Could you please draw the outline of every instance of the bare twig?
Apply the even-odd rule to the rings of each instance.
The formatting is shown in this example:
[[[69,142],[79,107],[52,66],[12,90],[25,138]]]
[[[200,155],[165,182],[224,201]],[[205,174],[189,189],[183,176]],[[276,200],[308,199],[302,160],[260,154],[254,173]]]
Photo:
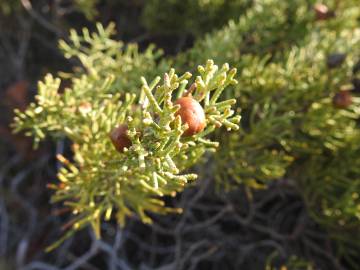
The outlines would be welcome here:
[[[49,31],[52,32],[58,36],[58,37],[62,36],[62,35],[59,29],[51,23],[48,21],[37,12],[33,9],[31,2],[28,0],[21,0],[21,3],[22,5],[32,18],[36,21],[42,26]]]

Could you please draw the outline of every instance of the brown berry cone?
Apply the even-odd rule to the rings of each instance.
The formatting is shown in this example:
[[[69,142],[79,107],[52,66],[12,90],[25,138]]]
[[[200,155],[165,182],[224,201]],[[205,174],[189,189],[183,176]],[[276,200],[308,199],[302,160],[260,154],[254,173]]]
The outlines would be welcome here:
[[[333,69],[331,68],[336,68],[342,65],[344,62],[346,58],[346,54],[340,53],[334,53],[330,55],[329,55],[327,59],[327,64],[328,68]]]
[[[353,86],[353,93],[360,94],[360,78],[353,78],[351,82],[352,82]]]
[[[191,136],[200,132],[205,128],[206,124],[206,120],[204,111],[200,103],[191,97],[182,97],[175,102],[175,104],[179,104],[181,106],[180,108],[176,113],[176,115],[179,115],[183,124],[187,124],[189,126],[188,127],[183,134],[183,136]]]
[[[316,20],[320,21],[321,20],[326,20],[335,16],[335,12],[330,10],[329,9],[326,5],[318,3],[314,5],[314,9],[316,18]]]
[[[353,70],[352,71],[354,75],[358,73],[360,70],[360,61],[359,59],[353,67]]]
[[[351,91],[345,90],[347,91],[341,91],[335,94],[335,95],[333,98],[333,103],[334,107],[341,109],[344,109],[348,107],[352,104],[352,96],[350,92]]]
[[[123,152],[125,147],[128,148],[133,144],[127,135],[127,132],[128,128],[126,124],[122,124],[112,130],[110,134],[110,138],[117,151],[122,153]]]

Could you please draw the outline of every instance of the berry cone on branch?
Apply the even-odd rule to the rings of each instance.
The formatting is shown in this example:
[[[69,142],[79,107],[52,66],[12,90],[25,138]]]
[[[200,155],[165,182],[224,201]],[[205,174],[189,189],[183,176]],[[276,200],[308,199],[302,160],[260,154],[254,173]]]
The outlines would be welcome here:
[[[189,96],[190,97],[183,97],[178,100],[174,103],[180,105],[180,109],[177,111],[176,115],[179,115],[183,124],[187,124],[188,127],[183,134],[183,136],[191,136],[200,132],[205,128],[206,124],[205,114],[203,109],[199,102],[197,101],[193,98]]]
[[[327,5],[319,3],[314,5],[314,9],[316,18],[316,20],[320,21],[321,20],[327,20],[333,17],[335,17],[335,12],[331,10],[330,11]]]
[[[353,92],[357,94],[360,94],[360,78],[353,78],[351,82],[352,82],[353,88]]]
[[[360,70],[360,61],[359,59],[353,67],[353,71],[352,69],[354,75],[358,73]]]
[[[145,224],[153,221],[147,213],[163,214],[170,213],[180,213],[181,209],[166,205],[165,196],[174,196],[185,189],[188,183],[196,179],[198,175],[185,171],[197,164],[198,160],[207,152],[214,152],[220,143],[206,138],[216,127],[223,125],[228,130],[239,130],[240,115],[234,115],[236,99],[219,99],[226,88],[237,83],[235,76],[237,70],[226,63],[219,67],[212,60],[208,60],[205,65],[198,65],[196,78],[191,87],[187,88],[192,75],[189,71],[179,76],[172,67],[162,80],[158,75],[149,83],[142,75],[141,79],[142,84],[139,95],[131,93],[115,93],[118,89],[114,81],[116,76],[93,78],[95,77],[85,73],[82,80],[73,79],[72,90],[59,95],[61,80],[49,74],[39,84],[39,93],[33,104],[24,112],[17,111],[16,120],[17,131],[26,130],[34,136],[37,143],[44,139],[46,133],[68,137],[73,143],[72,147],[74,155],[72,161],[57,157],[63,166],[58,173],[58,179],[67,184],[66,189],[56,186],[53,201],[72,202],[71,209],[75,216],[63,227],[70,231],[46,249],[48,251],[54,249],[72,234],[88,225],[92,226],[96,237],[101,238],[101,222],[110,220],[116,214],[116,222],[123,227],[128,217],[136,214]],[[115,149],[122,154],[118,158],[114,157]]]
[[[10,85],[6,91],[6,95],[5,100],[8,104],[10,106],[14,108],[18,108],[19,110],[24,111],[26,108],[28,104],[28,95],[29,87],[30,85],[28,81],[24,80],[20,80]]]
[[[327,64],[328,68],[336,68],[342,65],[346,58],[346,54],[340,53],[334,53],[330,55],[329,55],[327,59]]]
[[[117,151],[121,153],[124,151],[124,148],[129,148],[132,144],[132,143],[127,134],[128,128],[126,124],[122,124],[112,130],[110,134],[110,138]]]
[[[333,98],[333,104],[335,108],[341,109],[345,109],[349,107],[352,103],[352,96],[349,90],[345,90],[337,92]]]
[[[78,110],[79,112],[84,115],[90,113],[92,109],[92,105],[88,102],[83,102],[79,105]]]

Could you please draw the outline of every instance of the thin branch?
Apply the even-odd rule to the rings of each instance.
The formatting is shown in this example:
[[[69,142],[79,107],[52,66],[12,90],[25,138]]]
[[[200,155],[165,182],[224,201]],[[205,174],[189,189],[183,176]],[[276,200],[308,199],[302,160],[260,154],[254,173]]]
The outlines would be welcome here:
[[[62,36],[62,35],[58,28],[54,25],[48,21],[42,16],[33,9],[32,5],[29,0],[21,0],[21,3],[22,5],[32,18],[35,20],[46,29],[51,32],[55,33],[58,36]]]

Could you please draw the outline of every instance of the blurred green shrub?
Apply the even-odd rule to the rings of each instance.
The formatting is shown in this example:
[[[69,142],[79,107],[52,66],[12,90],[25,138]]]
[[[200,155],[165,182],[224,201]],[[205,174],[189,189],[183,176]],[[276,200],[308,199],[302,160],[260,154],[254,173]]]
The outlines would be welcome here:
[[[352,89],[351,81],[353,77],[352,71],[359,58],[360,46],[360,32],[359,28],[360,8],[356,0],[343,1],[336,7],[336,1],[330,3],[329,8],[336,8],[336,16],[329,21],[317,21],[312,4],[304,1],[287,1],[266,0],[258,2],[236,22],[232,21],[224,28],[207,35],[197,41],[192,49],[176,57],[175,62],[181,67],[192,66],[194,62],[209,56],[219,62],[228,62],[240,69],[239,83],[230,95],[238,99],[237,105],[242,117],[242,128],[220,143],[221,149],[214,158],[217,165],[213,172],[221,189],[232,189],[244,184],[254,188],[266,188],[272,181],[285,180],[296,186],[302,194],[312,216],[321,224],[328,228],[331,235],[343,246],[338,251],[351,259],[351,253],[359,248],[360,176],[357,154],[360,149],[359,134],[360,100],[356,92],[353,92],[352,105],[344,109],[334,107],[332,99],[335,94],[344,89]],[[347,56],[342,64],[329,70],[327,58],[334,53],[342,53]],[[344,248],[350,243],[351,248]]]
[[[229,19],[236,19],[250,7],[253,1],[251,0],[182,0],[184,1],[174,0],[165,1],[159,0],[147,0],[145,4],[142,16],[143,23],[146,28],[153,33],[170,34],[185,34],[200,35],[213,29],[213,28],[217,28],[227,23]]]

